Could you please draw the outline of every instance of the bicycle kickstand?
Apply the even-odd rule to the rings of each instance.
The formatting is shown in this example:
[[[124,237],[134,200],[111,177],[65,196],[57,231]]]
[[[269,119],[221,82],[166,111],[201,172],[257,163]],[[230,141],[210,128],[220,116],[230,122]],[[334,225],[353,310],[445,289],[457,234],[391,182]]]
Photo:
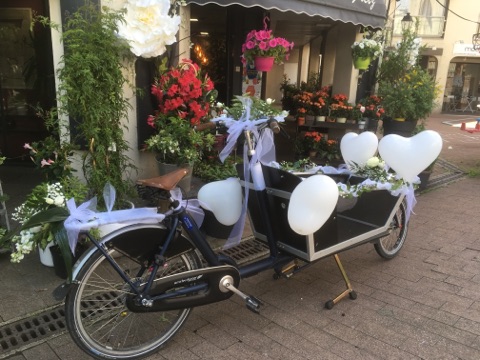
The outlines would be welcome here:
[[[233,284],[233,278],[228,275],[223,277],[219,284],[221,292],[226,292],[230,291],[239,296],[246,302],[246,308],[255,313],[259,314],[260,306],[264,304],[258,299],[252,296],[247,295],[236,288]]]
[[[334,305],[348,295],[350,299],[354,300],[358,297],[357,296],[356,292],[352,289],[350,281],[345,271],[341,262],[338,254],[333,254],[334,258],[339,269],[341,273],[346,286],[346,290],[344,291],[335,298],[332,300],[330,300],[325,303],[325,307],[330,310],[334,307]]]

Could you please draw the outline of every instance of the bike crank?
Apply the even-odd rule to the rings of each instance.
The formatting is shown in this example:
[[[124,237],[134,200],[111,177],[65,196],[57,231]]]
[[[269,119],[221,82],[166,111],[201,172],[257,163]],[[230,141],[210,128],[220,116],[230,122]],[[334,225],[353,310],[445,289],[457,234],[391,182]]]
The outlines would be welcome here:
[[[260,306],[264,304],[260,300],[252,296],[247,295],[239,290],[234,285],[234,280],[231,276],[227,275],[222,278],[220,282],[220,290],[225,293],[230,291],[239,296],[246,302],[246,307],[253,312],[258,314]]]

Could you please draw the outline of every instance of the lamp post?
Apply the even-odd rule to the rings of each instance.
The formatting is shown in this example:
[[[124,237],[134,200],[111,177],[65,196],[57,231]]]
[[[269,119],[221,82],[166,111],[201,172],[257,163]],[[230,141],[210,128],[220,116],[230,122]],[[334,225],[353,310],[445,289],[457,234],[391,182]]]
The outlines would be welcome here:
[[[410,28],[413,22],[413,19],[409,12],[407,12],[407,14],[402,18],[401,22],[402,30],[404,31]]]

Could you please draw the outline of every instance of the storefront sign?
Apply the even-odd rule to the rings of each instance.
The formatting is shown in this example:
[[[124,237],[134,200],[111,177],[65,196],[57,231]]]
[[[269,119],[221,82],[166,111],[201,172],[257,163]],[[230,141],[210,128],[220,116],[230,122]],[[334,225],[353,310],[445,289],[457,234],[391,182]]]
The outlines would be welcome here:
[[[480,57],[480,51],[476,51],[473,46],[473,44],[464,44],[456,43],[458,44],[454,44],[453,53],[453,55],[458,56],[479,57]]]

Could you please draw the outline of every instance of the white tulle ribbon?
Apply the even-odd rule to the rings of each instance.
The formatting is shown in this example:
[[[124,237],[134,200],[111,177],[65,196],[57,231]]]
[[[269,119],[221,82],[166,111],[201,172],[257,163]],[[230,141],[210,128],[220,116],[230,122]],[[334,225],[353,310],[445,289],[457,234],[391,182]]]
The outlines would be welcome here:
[[[100,226],[114,223],[118,223],[126,225],[137,224],[154,224],[163,220],[166,216],[157,212],[157,208],[142,208],[112,211],[115,202],[116,190],[108,183],[104,188],[103,195],[107,209],[107,212],[96,212],[97,200],[98,199],[94,198],[83,203],[77,207],[73,198],[67,201],[67,208],[71,215],[65,220],[64,225],[67,232],[70,247],[73,253],[75,253],[75,248],[78,240],[78,236],[81,231],[86,231]]]
[[[207,210],[211,210],[208,205],[201,201],[197,199],[191,199],[183,200],[182,195],[181,189],[176,188],[170,191],[172,198],[180,202],[180,203],[192,217],[199,228],[200,228],[203,223],[205,215],[204,211],[201,209],[203,208]]]

